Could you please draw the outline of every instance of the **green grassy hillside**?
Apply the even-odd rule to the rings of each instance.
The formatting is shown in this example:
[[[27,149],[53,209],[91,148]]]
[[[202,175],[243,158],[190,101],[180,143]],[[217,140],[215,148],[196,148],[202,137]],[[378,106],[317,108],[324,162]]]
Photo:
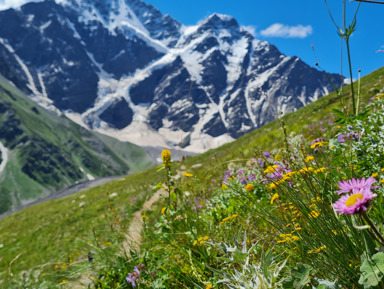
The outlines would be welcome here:
[[[146,197],[153,193],[152,189],[160,180],[164,179],[164,172],[157,172],[154,168],[114,182],[58,200],[52,201],[29,208],[0,220],[0,241],[2,253],[1,272],[0,279],[6,280],[10,278],[8,272],[8,265],[17,255],[22,254],[12,265],[12,271],[15,275],[20,272],[42,264],[64,262],[71,256],[86,258],[87,253],[91,250],[94,243],[105,244],[111,240],[111,227],[114,222],[114,216],[118,216],[124,225],[128,226],[134,211],[138,210]],[[187,158],[183,161],[174,165],[175,170],[187,171],[193,174],[196,182],[201,183],[199,188],[189,186],[188,181],[184,182],[182,189],[186,191],[193,189],[192,193],[202,196],[210,189],[212,179],[221,176],[228,166],[228,162],[237,163],[244,163],[256,154],[259,149],[271,150],[284,147],[284,139],[279,119],[273,122],[246,135],[233,142],[195,157]],[[312,125],[321,127],[322,123],[332,118],[332,108],[339,108],[338,100],[335,92],[283,118],[288,132],[295,132],[310,136]],[[367,103],[384,85],[384,67],[363,78],[361,84],[361,93],[364,97],[361,101]],[[116,197],[108,198],[107,194],[117,193]],[[349,88],[345,86],[344,91],[346,97],[349,92]]]
[[[143,149],[130,143],[123,143],[106,136],[96,135],[79,126],[64,116],[58,116],[39,107],[30,100],[22,93],[11,85],[8,81],[1,77],[0,82],[0,140],[9,151],[9,159],[4,172],[0,178],[0,213],[8,211],[13,206],[17,206],[26,201],[37,199],[46,193],[57,190],[81,180],[87,179],[87,173],[96,178],[111,175],[123,175],[129,172],[134,173],[151,166],[152,162],[148,157]]]

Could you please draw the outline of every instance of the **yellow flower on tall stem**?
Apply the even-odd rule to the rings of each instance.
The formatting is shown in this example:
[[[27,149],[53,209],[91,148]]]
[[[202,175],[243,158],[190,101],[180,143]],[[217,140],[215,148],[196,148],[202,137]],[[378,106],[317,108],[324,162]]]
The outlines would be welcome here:
[[[171,153],[168,149],[164,149],[162,152],[162,160],[165,168],[170,167],[171,159]]]

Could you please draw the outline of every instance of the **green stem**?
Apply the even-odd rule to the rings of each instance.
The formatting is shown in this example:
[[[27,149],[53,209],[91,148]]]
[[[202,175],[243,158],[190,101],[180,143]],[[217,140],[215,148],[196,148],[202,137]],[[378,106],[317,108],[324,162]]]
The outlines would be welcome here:
[[[358,86],[357,97],[356,114],[360,113],[359,112],[360,98],[360,83],[361,85],[360,80],[360,69],[358,72]]]
[[[382,241],[380,242],[383,246],[384,240],[383,236],[379,233],[375,226],[366,214],[367,213],[363,212],[362,215],[365,220],[370,226],[371,228],[377,236]]]
[[[353,112],[354,116],[356,113],[355,98],[354,91],[353,80],[352,71],[352,67],[350,51],[349,41],[349,37],[346,37],[345,39],[346,43],[348,59],[350,75],[351,87],[352,100]]]

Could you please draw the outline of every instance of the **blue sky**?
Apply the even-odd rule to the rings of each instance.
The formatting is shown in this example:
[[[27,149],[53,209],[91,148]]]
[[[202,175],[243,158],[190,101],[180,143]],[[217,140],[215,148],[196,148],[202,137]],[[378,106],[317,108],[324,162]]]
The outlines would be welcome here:
[[[235,16],[240,25],[249,26],[255,28],[256,38],[267,41],[275,45],[285,54],[298,56],[311,66],[317,61],[325,71],[340,73],[341,61],[340,62],[341,41],[330,18],[323,0],[230,0],[143,0],[158,8],[163,13],[169,14],[176,19],[186,25],[194,25],[214,12]],[[376,52],[384,49],[384,5],[362,3],[357,16],[357,29],[350,41],[354,79],[357,78],[357,70],[362,69],[361,75],[365,75],[379,68],[384,66],[384,52]],[[343,0],[327,0],[336,22],[341,25]],[[353,16],[357,3],[347,1],[347,11],[350,20]],[[348,70],[347,66],[343,65],[343,75]],[[344,64],[348,63],[344,58]]]

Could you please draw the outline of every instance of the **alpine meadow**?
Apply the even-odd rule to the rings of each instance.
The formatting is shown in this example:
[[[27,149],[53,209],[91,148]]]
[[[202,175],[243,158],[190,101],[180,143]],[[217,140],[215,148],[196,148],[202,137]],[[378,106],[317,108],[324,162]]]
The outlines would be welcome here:
[[[216,12],[189,27],[141,0],[37,0],[14,2],[0,0],[0,157],[0,288],[9,289],[130,289],[190,288],[195,289],[342,289],[384,289],[384,67],[364,75],[354,67],[354,40],[359,39],[359,14],[366,7],[383,9],[382,1],[338,1],[336,11],[333,3],[321,1],[326,17],[321,21],[334,25],[342,56],[331,61],[340,63],[341,73],[327,73],[321,60],[310,66],[297,56],[287,56],[264,38],[272,34],[292,43],[317,31],[308,25],[286,26],[277,23],[261,31],[241,24],[232,16]],[[384,53],[377,47],[377,59]]]

